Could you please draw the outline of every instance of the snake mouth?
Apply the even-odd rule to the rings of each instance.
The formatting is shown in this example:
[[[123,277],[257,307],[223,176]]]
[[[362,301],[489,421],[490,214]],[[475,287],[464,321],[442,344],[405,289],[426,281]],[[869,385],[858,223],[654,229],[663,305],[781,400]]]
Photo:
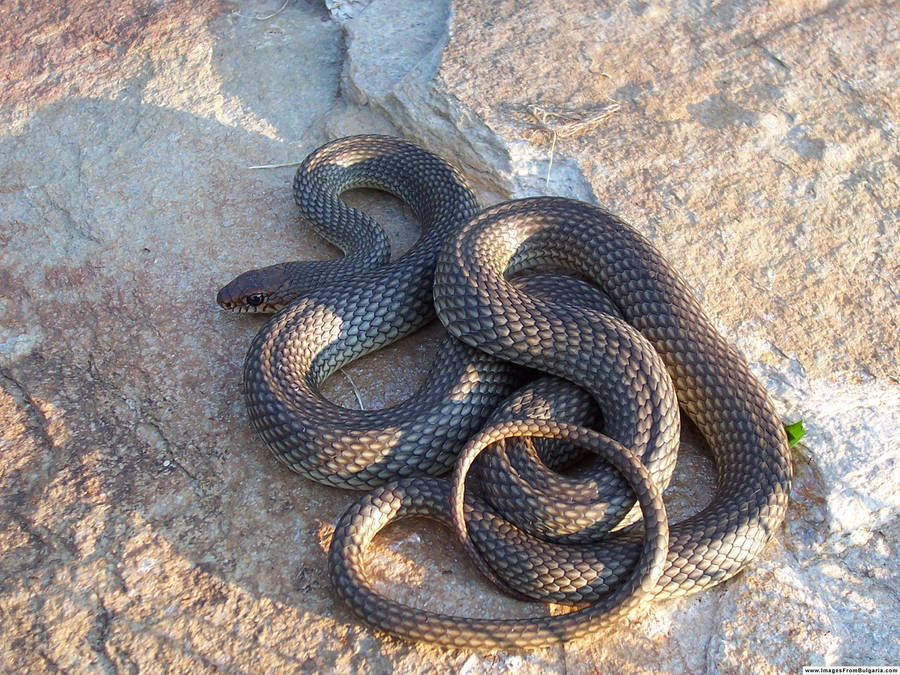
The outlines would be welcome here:
[[[238,306],[226,308],[231,311],[243,314],[271,314],[279,310],[281,306],[268,305],[265,307],[253,307],[245,305],[240,305]]]
[[[234,313],[245,314],[269,314],[273,313],[279,309],[278,307],[269,306],[263,307],[253,307],[243,303],[224,302],[218,302],[219,306],[224,310]]]

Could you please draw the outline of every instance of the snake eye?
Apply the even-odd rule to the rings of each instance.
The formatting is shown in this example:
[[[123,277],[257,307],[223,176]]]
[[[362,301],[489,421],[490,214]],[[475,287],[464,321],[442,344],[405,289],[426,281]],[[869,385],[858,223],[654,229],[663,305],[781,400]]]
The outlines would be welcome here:
[[[265,298],[264,294],[260,293],[255,293],[248,296],[246,300],[247,304],[252,307],[256,307],[260,305],[264,302]]]

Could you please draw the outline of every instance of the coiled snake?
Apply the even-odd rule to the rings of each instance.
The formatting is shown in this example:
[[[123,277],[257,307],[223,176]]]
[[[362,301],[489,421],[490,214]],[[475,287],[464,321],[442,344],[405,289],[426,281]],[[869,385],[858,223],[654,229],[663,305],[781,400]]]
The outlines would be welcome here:
[[[360,136],[333,141],[312,153],[296,171],[294,197],[311,226],[346,252],[341,261],[285,264],[244,273],[219,292],[219,305],[241,311],[277,311],[253,341],[244,364],[244,390],[251,423],[277,457],[297,472],[328,485],[371,490],[350,507],[337,526],[328,558],[337,593],[367,622],[400,636],[465,647],[534,646],[581,636],[615,620],[646,596],[670,597],[693,592],[729,578],[756,556],[783,520],[792,476],[786,437],[770,400],[739,355],[714,330],[685,283],[647,240],[613,215],[593,205],[550,196],[508,202],[480,211],[457,169],[409,142],[386,137]],[[472,619],[424,612],[380,596],[368,587],[361,557],[372,538],[392,519],[421,514],[453,524],[480,568],[508,592],[523,597],[590,606],[564,615],[521,620]],[[449,333],[422,388],[402,405],[379,411],[348,411],[324,399],[318,386],[345,363],[417,329],[434,315],[434,308]],[[706,509],[669,527],[660,495],[672,474],[679,437],[679,405],[692,419],[713,451],[718,477],[717,489]],[[420,238],[406,254],[389,263],[387,238],[377,224],[339,199],[343,190],[369,186],[395,194],[410,206],[423,226]],[[573,454],[562,441],[598,455],[579,476],[560,476],[550,469]],[[629,527],[609,533],[638,500],[644,535]],[[522,366],[549,374],[522,387]],[[478,492],[465,488],[470,466],[477,475]],[[507,443],[512,438],[551,439],[550,443]],[[456,462],[452,481],[431,477],[444,473]]]

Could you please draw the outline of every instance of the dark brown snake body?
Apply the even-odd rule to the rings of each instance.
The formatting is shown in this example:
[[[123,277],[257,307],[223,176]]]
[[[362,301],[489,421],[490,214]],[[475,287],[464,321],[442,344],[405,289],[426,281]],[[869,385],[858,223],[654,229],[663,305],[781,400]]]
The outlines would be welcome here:
[[[533,646],[579,637],[615,620],[648,595],[672,598],[727,580],[757,555],[783,520],[792,475],[786,438],[770,399],[739,356],[712,327],[686,285],[650,243],[618,218],[593,205],[560,198],[535,198],[500,204],[479,213],[473,196],[456,170],[430,153],[398,139],[367,136],[334,141],[311,154],[297,172],[293,193],[306,219],[347,254],[332,277],[323,264],[278,266],[244,274],[219,292],[219,304],[230,309],[279,309],[254,340],[243,366],[245,395],[252,425],[282,462],[319,483],[372,490],[350,507],[337,526],[328,557],[336,592],[365,620],[396,635],[464,647]],[[453,524],[481,570],[511,593],[530,598],[594,605],[568,614],[524,620],[486,620],[433,614],[395,603],[368,588],[361,558],[371,539],[392,519],[422,514]],[[349,411],[329,402],[317,390],[322,381],[346,363],[418,328],[433,316],[432,293],[438,315],[450,333],[425,384],[407,403],[381,411]],[[703,511],[669,528],[660,494],[671,477],[679,435],[678,404],[694,421],[713,451],[718,477],[717,492]],[[385,263],[387,239],[373,222],[338,199],[341,191],[370,186],[393,193],[412,207],[423,226],[419,241],[395,262]],[[598,455],[583,476],[560,476],[547,467],[560,440]],[[607,534],[630,510],[636,499],[643,517],[643,537],[630,528]],[[507,399],[522,382],[514,363],[574,382],[541,377]],[[548,447],[506,443],[512,437],[548,439]],[[478,477],[479,492],[464,490],[470,466]],[[457,460],[453,481],[419,476],[444,473]],[[583,426],[596,424],[599,403],[602,433]],[[580,279],[560,282],[561,269]]]

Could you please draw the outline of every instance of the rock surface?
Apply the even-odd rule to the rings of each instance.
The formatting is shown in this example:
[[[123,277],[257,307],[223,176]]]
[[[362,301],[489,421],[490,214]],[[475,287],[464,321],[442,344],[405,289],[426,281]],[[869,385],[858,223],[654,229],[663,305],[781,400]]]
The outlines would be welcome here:
[[[393,2],[196,2],[139,0],[109,8],[43,2],[0,6],[4,70],[0,117],[0,515],[0,664],[6,671],[274,670],[594,672],[795,672],[807,664],[897,663],[900,626],[900,421],[900,291],[900,159],[897,129],[898,14],[887,3],[657,3]],[[361,625],[333,596],[324,568],[332,526],[353,496],[307,482],[280,467],[250,432],[240,396],[239,365],[259,321],[225,314],[212,302],[217,288],[240,271],[284,259],[333,257],[335,250],[298,225],[289,191],[292,168],[253,169],[249,166],[296,162],[328,137],[372,131],[407,135],[459,164],[484,200],[546,192],[597,200],[635,224],[676,262],[723,333],[740,349],[771,392],[785,420],[804,418],[810,433],[795,450],[795,484],[786,524],[759,561],[731,582],[691,598],[649,606],[597,639],[534,652],[469,653],[404,643]],[[541,610],[504,598],[482,581],[445,532],[420,522],[394,527],[372,556],[378,586],[407,603],[480,616],[524,616]],[[400,399],[419,381],[441,329],[433,327],[352,367],[328,389],[335,401],[374,408]],[[676,511],[694,506],[694,482],[710,489],[712,468],[702,454],[686,453],[669,497]],[[393,200],[362,194],[351,198],[387,222],[394,245],[401,250],[416,234],[411,215]]]

